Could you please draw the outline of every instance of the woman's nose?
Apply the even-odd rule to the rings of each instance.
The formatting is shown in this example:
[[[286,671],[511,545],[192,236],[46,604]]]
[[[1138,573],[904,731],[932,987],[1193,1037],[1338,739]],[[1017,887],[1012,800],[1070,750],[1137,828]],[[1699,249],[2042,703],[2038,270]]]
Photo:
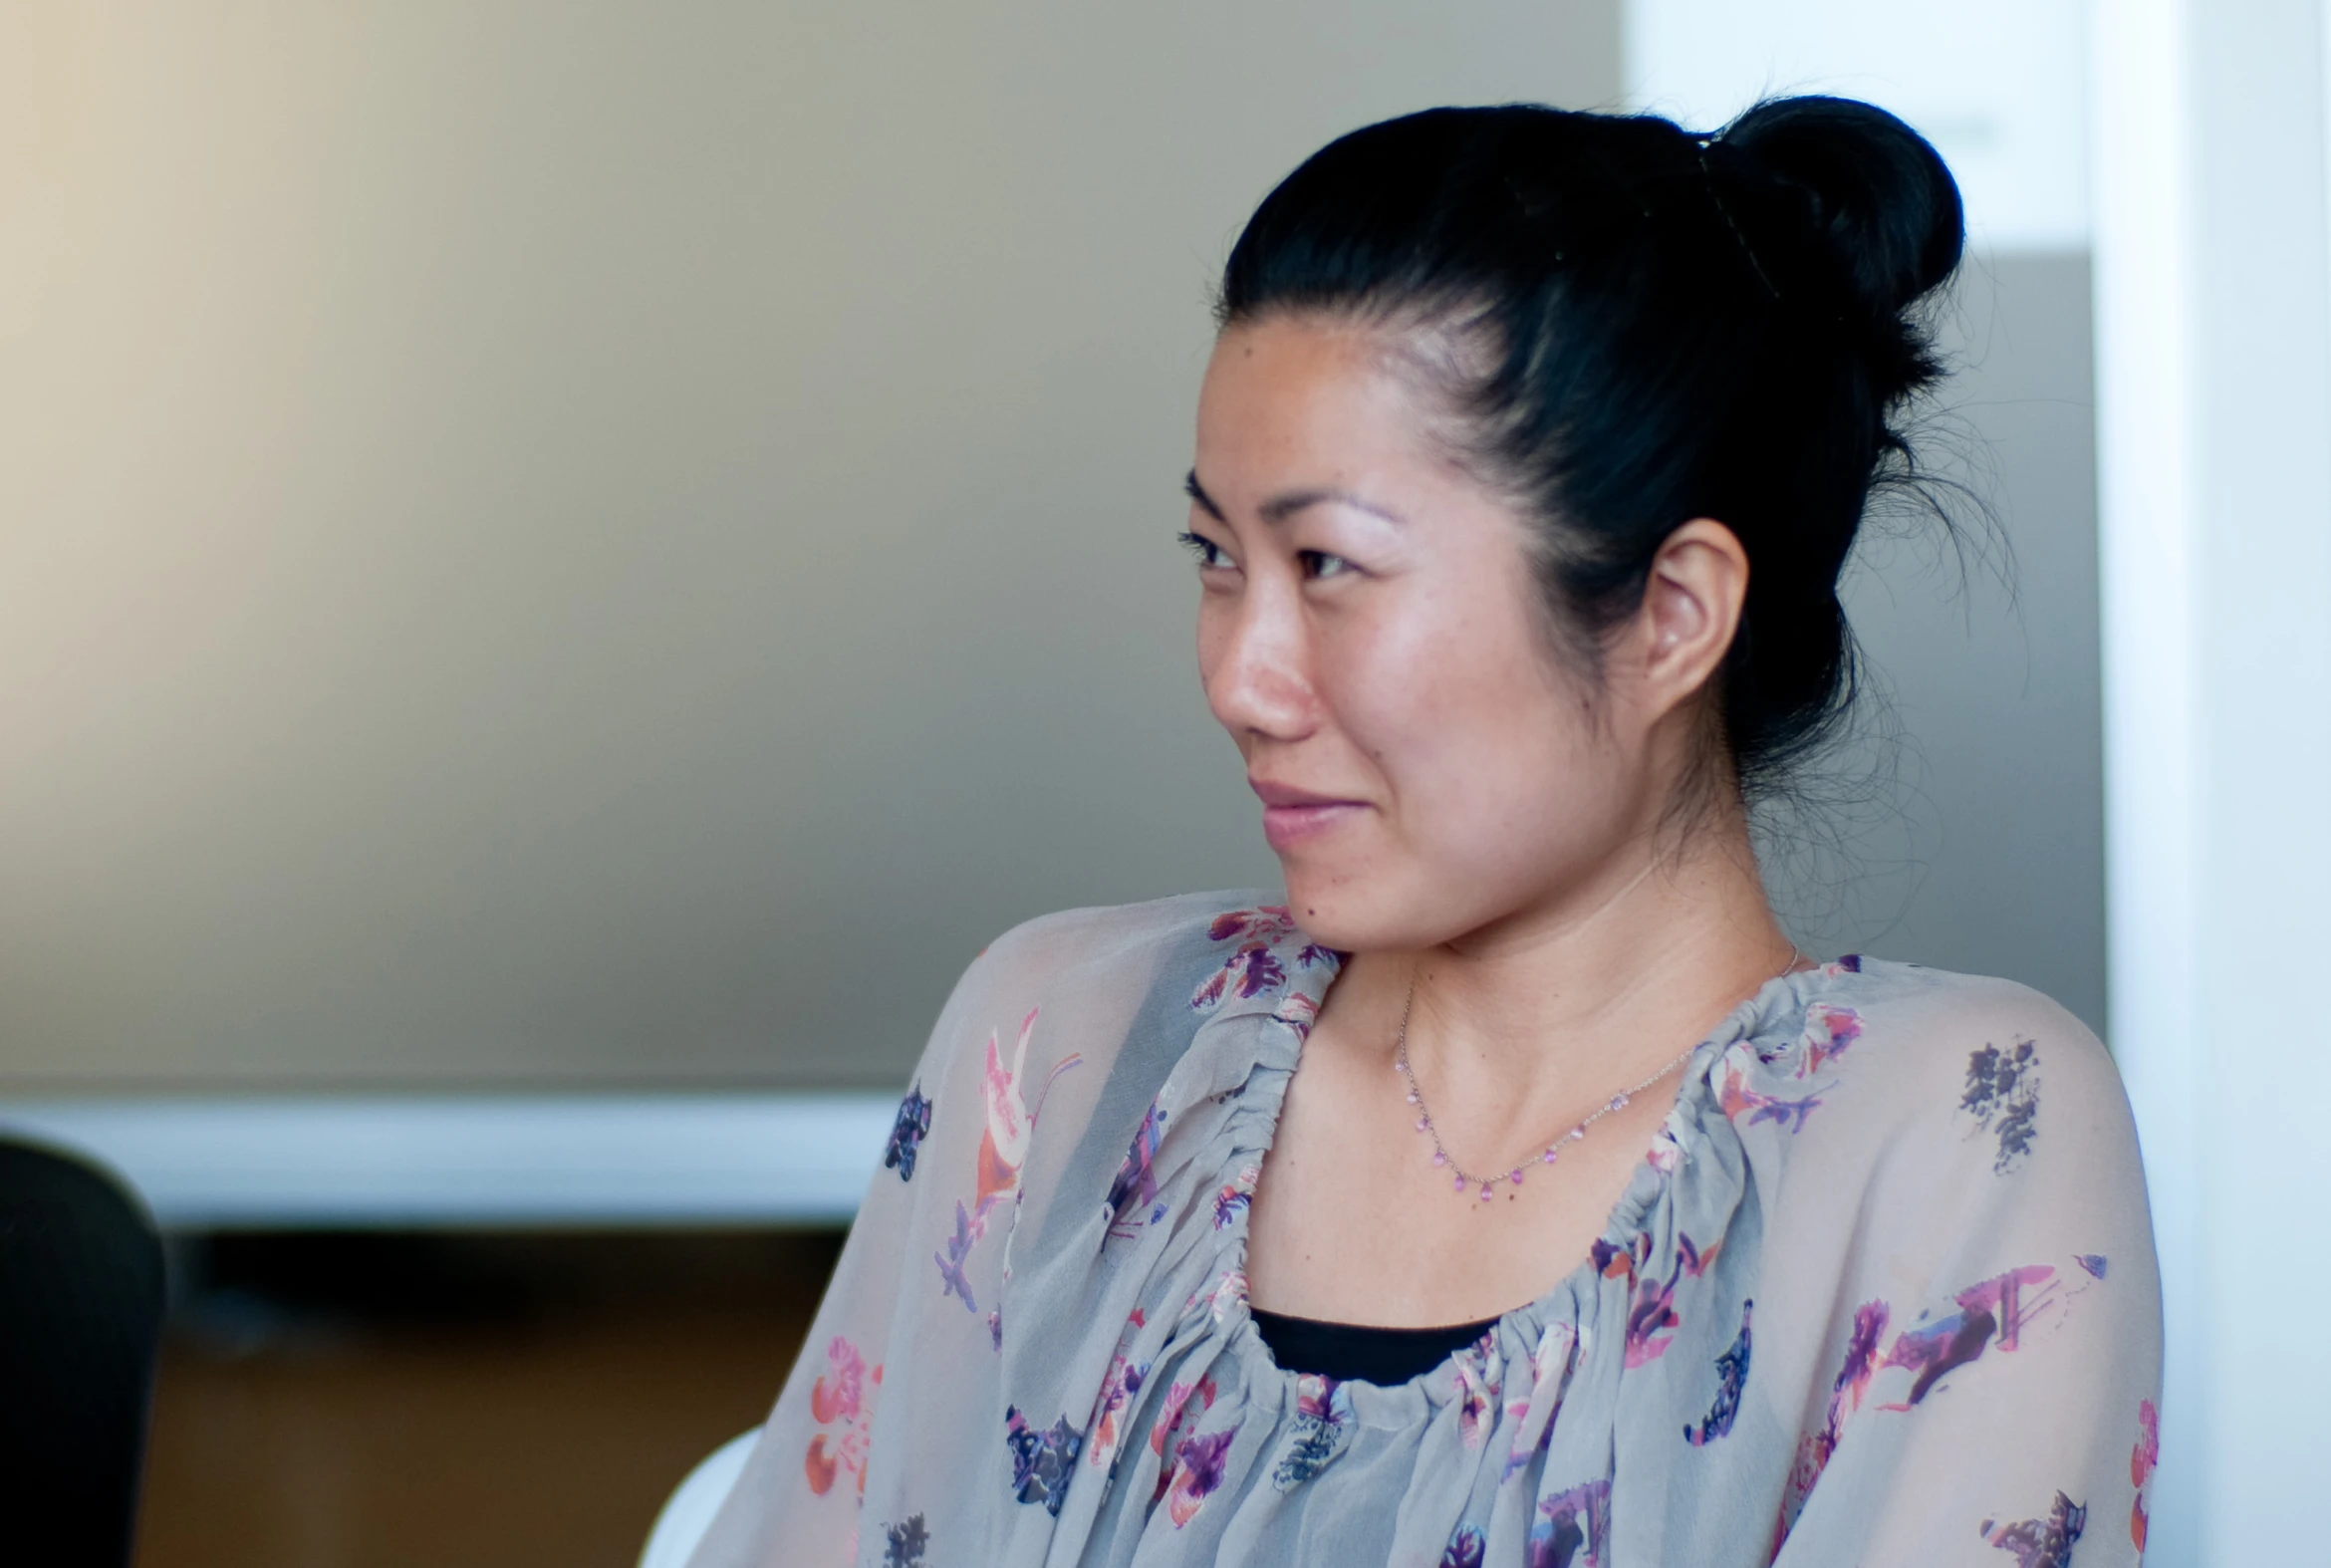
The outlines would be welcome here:
[[[1253,735],[1276,740],[1298,740],[1316,725],[1320,707],[1310,670],[1309,642],[1299,610],[1270,585],[1253,584],[1241,596],[1221,634],[1205,682],[1209,705],[1218,722],[1235,737]]]

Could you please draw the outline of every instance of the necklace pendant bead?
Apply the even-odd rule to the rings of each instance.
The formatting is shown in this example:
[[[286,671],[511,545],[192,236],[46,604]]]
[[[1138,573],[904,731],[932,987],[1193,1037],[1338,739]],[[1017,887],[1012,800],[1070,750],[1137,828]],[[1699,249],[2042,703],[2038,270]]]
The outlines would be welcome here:
[[[1553,1148],[1548,1148],[1543,1154],[1543,1163],[1549,1166],[1556,1164],[1558,1157],[1558,1151]]]
[[[1609,1103],[1609,1109],[1615,1112],[1623,1109],[1629,1104],[1629,1095],[1622,1093],[1614,1096]]]
[[[1517,1167],[1509,1173],[1508,1178],[1510,1182],[1517,1185],[1521,1183],[1524,1176],[1523,1168]]]
[[[1408,1103],[1413,1105],[1420,1103],[1420,1095],[1415,1091],[1411,1089],[1406,1098]]]
[[[1454,1184],[1454,1190],[1460,1193],[1463,1192],[1466,1186],[1466,1180],[1462,1176],[1458,1176],[1455,1179]]]
[[[1436,1168],[1441,1167],[1446,1165],[1446,1157],[1443,1153],[1436,1151],[1433,1156],[1432,1163]]]
[[[1487,1201],[1492,1197],[1491,1187],[1489,1181],[1483,1181],[1480,1186],[1478,1195],[1482,1200]]]
[[[1423,1133],[1426,1131],[1428,1127],[1428,1120],[1421,1116],[1416,1125],[1418,1132]]]

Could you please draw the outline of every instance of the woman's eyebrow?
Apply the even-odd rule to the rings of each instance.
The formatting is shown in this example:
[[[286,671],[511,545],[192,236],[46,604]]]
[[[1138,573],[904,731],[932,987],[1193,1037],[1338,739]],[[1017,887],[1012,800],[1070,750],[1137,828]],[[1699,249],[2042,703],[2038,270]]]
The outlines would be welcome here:
[[[1397,525],[1406,524],[1401,516],[1352,492],[1331,487],[1313,487],[1286,492],[1263,503],[1258,514],[1265,523],[1276,524],[1313,505],[1332,503],[1349,506]],[[1204,489],[1192,468],[1185,477],[1183,488],[1189,499],[1217,521],[1227,522],[1222,509]]]
[[[1350,491],[1329,487],[1317,487],[1286,492],[1263,503],[1258,512],[1265,522],[1276,524],[1311,506],[1330,503],[1351,507],[1397,525],[1406,523],[1401,516]]]

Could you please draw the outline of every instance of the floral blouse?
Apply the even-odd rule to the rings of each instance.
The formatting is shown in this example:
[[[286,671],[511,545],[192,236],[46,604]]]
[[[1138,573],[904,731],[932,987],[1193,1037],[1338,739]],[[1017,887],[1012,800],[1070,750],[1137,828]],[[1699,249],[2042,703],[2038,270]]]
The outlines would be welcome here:
[[[1270,1564],[1429,1568],[1875,1568],[1898,1564],[2133,1564],[2145,1541],[2161,1352],[2158,1282],[2138,1151],[2116,1070],[2095,1038],[2060,1007],[2020,985],[1851,957],[1768,982],[1696,1048],[1676,1101],[1590,1255],[1556,1287],[1429,1372],[1394,1388],[1287,1373],[1274,1364],[1250,1320],[1243,1269],[1248,1201],[1305,1038],[1339,963],[1275,908],[1226,896],[1054,915],[1015,929],[978,958],[943,1011],[809,1339],[747,1465],[692,1561],[699,1568]]]

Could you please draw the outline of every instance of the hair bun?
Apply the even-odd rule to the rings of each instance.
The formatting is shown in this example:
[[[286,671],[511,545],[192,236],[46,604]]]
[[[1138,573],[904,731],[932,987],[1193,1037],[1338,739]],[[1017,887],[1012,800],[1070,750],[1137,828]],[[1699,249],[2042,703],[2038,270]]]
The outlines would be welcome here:
[[[1866,103],[1822,96],[1800,96],[1767,101],[1748,110],[1723,131],[1720,140],[1750,155],[1776,177],[1808,194],[1815,223],[1828,235],[1863,303],[1884,314],[1895,315],[1944,281],[1956,267],[1965,238],[1962,207],[1955,180],[1932,144],[1898,117]]]

